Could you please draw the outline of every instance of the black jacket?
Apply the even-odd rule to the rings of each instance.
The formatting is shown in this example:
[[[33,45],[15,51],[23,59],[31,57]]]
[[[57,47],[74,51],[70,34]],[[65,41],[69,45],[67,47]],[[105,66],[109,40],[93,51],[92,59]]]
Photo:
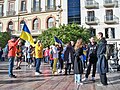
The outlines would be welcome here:
[[[95,62],[96,64],[97,60],[97,43],[95,41],[93,46],[90,42],[88,45],[87,57],[89,61],[89,62],[94,63]]]

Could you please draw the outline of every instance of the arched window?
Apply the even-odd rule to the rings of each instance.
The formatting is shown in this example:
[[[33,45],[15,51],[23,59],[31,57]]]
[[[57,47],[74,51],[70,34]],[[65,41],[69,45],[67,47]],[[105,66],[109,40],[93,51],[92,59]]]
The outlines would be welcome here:
[[[54,18],[50,17],[49,19],[48,17],[47,26],[49,28],[55,27],[54,26]]]
[[[22,31],[23,27],[25,21],[23,19],[20,23],[20,31]]]
[[[33,20],[33,30],[38,30],[39,28],[39,22],[37,18]]]
[[[0,32],[2,32],[2,23],[0,21]]]
[[[10,31],[10,33],[13,29],[13,22],[11,20],[8,24],[8,31]]]

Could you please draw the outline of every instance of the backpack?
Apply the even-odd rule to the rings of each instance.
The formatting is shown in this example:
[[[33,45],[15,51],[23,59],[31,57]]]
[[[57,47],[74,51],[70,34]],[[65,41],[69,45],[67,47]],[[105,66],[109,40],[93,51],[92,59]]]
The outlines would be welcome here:
[[[9,51],[9,47],[7,43],[4,49],[5,54],[7,55]]]

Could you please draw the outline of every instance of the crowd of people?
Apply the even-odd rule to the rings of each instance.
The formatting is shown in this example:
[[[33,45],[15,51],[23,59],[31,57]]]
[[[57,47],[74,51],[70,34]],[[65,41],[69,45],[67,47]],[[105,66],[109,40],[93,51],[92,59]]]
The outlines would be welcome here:
[[[24,60],[26,62],[28,67],[30,68],[35,67],[35,75],[39,75],[42,74],[41,68],[41,62],[44,61],[44,63],[49,64],[50,64],[50,69],[52,70],[52,74],[54,75],[61,74],[67,75],[72,74],[71,71],[72,69],[73,71],[75,83],[79,84],[77,85],[82,85],[84,80],[85,81],[85,82],[88,81],[88,77],[91,71],[91,66],[93,66],[92,71],[92,76],[91,80],[94,81],[95,81],[96,68],[100,76],[101,83],[104,85],[108,85],[106,73],[108,72],[108,62],[107,62],[105,54],[106,54],[106,49],[107,41],[103,37],[103,33],[99,32],[97,36],[97,37],[99,40],[98,44],[92,36],[90,39],[90,43],[88,44],[84,44],[83,46],[83,42],[82,38],[79,38],[76,42],[76,43],[73,41],[68,42],[63,48],[63,46],[62,44],[56,43],[54,45],[48,46],[45,48],[44,49],[42,43],[40,40],[36,42],[35,46],[34,47],[31,45],[27,47],[26,47],[20,42],[20,38],[16,39],[17,38],[13,36],[8,42],[8,53],[9,69],[8,68],[9,77],[13,78],[17,78],[16,77],[13,73],[14,62],[16,61],[16,69],[21,69],[21,64]],[[3,60],[4,53],[1,47],[0,49],[0,59]],[[83,72],[85,72],[85,77],[83,81],[82,78]],[[85,69],[86,67],[86,71]]]

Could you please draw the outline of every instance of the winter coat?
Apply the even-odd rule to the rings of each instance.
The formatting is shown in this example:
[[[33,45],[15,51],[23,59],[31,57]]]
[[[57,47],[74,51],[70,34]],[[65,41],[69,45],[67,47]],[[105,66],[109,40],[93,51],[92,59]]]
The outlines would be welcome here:
[[[105,56],[106,50],[106,46],[107,42],[104,38],[100,40],[97,47],[98,47],[97,50],[97,55],[98,59],[97,66],[97,71],[99,74],[103,74],[108,72],[108,63]]]
[[[64,54],[64,61],[68,62],[66,63],[70,63],[74,62],[74,50],[72,46],[67,46],[65,51]],[[70,60],[71,58],[71,62]]]
[[[15,57],[16,56],[16,52],[17,48],[16,47],[19,41],[20,40],[18,40],[14,42],[11,40],[9,40],[8,43],[9,50],[8,53],[8,57]]]
[[[75,54],[74,67],[74,74],[82,74],[83,73],[83,69],[82,60],[80,58],[81,55],[83,55],[83,50],[84,49],[80,48],[76,50],[74,56]]]

